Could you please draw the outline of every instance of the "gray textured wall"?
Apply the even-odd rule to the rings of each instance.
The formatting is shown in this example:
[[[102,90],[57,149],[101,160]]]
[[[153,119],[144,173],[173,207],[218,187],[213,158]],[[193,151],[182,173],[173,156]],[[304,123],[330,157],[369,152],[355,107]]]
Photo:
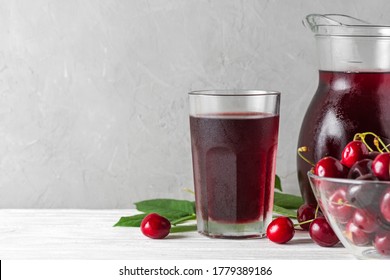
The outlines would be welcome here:
[[[277,170],[287,191],[298,194],[295,170],[295,148],[301,120],[317,84],[317,65],[313,36],[302,26],[301,21],[307,13],[345,13],[368,20],[390,24],[390,1],[329,1],[315,0],[249,1],[221,0],[215,1],[193,0],[117,0],[74,0],[66,1],[56,0],[0,1],[0,208],[16,207],[35,208],[120,208],[131,207],[134,201],[156,197],[192,198],[182,188],[193,188],[189,139],[187,92],[196,89],[247,88],[275,89],[282,92],[281,123]]]

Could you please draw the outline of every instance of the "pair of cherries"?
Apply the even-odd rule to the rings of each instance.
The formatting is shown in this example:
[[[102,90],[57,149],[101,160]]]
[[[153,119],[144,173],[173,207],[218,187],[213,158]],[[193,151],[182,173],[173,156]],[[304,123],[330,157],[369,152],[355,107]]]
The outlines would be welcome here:
[[[325,218],[316,206],[311,204],[303,204],[298,208],[297,215],[298,225],[304,230],[308,230],[313,241],[319,245],[325,247],[331,247],[339,243],[339,240],[331,227]],[[295,234],[295,226],[290,218],[281,216],[273,220],[267,228],[267,236],[270,241],[281,244],[286,243],[292,239]]]

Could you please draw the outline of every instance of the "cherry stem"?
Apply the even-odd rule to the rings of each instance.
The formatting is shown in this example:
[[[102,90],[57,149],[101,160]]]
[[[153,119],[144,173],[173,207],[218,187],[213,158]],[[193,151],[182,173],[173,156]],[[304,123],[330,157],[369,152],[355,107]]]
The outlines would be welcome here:
[[[319,204],[317,204],[315,212],[315,216],[313,217],[317,218],[319,209]]]
[[[347,202],[343,201],[338,201],[336,202],[332,201],[328,201],[329,203],[337,206],[346,206],[355,208],[356,207],[352,205]]]
[[[303,146],[298,148],[297,152],[300,158],[301,158],[306,162],[312,166],[313,166],[314,168],[315,164],[306,158],[302,153],[304,152],[308,152],[308,150],[309,150],[307,146]]]
[[[313,219],[308,220],[295,224],[294,223],[294,227],[295,227],[305,224],[310,223],[316,219],[318,214],[319,209],[319,205],[317,204],[315,212],[315,215]]]
[[[373,150],[366,141],[365,138],[368,135],[370,135],[374,137],[373,143],[374,145],[380,153],[381,153],[385,152],[383,151],[390,152],[390,151],[387,144],[386,146],[379,136],[372,132],[365,132],[363,133],[358,133],[354,136],[353,140],[360,140],[366,145],[370,152],[374,151]],[[381,145],[383,148],[383,149],[379,146]]]
[[[195,195],[195,193],[192,189],[188,188],[183,188],[182,190],[189,193],[193,195]]]
[[[307,220],[296,224],[293,224],[295,228],[296,227],[304,224],[310,223],[315,219],[309,219],[311,220]]]
[[[375,146],[380,153],[383,153],[382,149],[380,148],[378,139],[376,138],[374,138],[373,142]]]

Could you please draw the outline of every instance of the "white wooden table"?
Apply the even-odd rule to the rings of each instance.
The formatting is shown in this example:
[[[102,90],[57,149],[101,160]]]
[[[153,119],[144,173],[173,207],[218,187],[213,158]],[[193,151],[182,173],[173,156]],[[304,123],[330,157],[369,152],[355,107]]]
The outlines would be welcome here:
[[[275,244],[266,239],[229,240],[225,239],[211,239],[194,232],[189,232],[172,234],[162,240],[153,240],[143,236],[138,228],[112,227],[120,217],[135,214],[135,210],[0,210],[0,259],[109,259],[114,260],[125,259],[140,260],[163,259],[267,259],[271,260],[290,259],[304,260],[309,259],[355,259],[342,246],[330,248],[324,248],[317,245],[312,242],[307,232],[297,232],[293,240],[284,245]]]

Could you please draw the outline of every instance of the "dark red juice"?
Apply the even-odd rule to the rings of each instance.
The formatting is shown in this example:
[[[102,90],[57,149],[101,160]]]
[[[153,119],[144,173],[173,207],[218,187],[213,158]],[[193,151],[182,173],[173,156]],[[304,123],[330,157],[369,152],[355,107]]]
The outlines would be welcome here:
[[[359,132],[366,132],[370,131],[375,133],[383,139],[386,143],[390,143],[390,73],[370,72],[364,72],[364,73],[320,71],[319,76],[319,85],[317,91],[310,104],[303,121],[298,142],[298,147],[305,146],[309,147],[309,152],[304,155],[312,161],[316,162],[323,157],[329,155],[340,159],[342,150],[347,143],[352,140],[354,135]],[[315,202],[306,173],[310,170],[311,166],[298,157],[297,162],[298,176],[301,192],[306,202]]]
[[[190,123],[195,187],[197,206],[197,213],[206,221],[214,221],[226,223],[244,223],[262,220],[272,208],[274,176],[278,134],[279,116],[260,113],[226,113],[222,114],[190,116]]]

